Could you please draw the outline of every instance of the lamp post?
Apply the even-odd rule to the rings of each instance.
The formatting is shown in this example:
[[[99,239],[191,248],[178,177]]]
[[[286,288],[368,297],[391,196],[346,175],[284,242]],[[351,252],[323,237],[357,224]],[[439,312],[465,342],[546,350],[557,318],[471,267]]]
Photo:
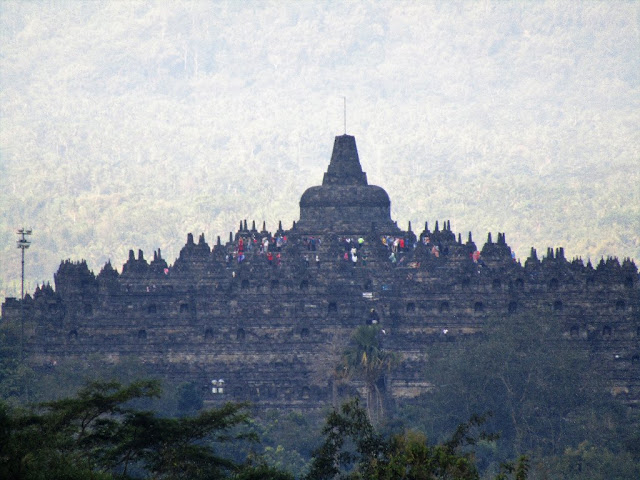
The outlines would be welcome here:
[[[32,234],[32,230],[30,229],[21,228],[16,232],[19,236],[17,243],[17,247],[21,249],[21,341],[21,362],[24,362],[24,280],[25,250],[28,249],[31,243],[26,237]]]

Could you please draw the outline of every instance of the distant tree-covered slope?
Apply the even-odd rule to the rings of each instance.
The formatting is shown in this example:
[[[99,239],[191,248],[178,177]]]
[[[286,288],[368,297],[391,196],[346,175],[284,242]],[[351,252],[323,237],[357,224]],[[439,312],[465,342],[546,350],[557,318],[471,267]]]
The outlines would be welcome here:
[[[86,258],[96,273],[110,257],[117,267],[126,260],[128,248],[161,249],[172,263],[189,232],[205,233],[210,243],[236,229],[240,219],[265,220],[272,231],[280,219],[287,228],[298,218],[298,200],[305,188],[320,182],[329,159],[334,135],[343,134],[343,96],[347,97],[347,131],[357,138],[361,161],[371,183],[383,186],[391,195],[393,216],[404,229],[409,221],[419,230],[425,221],[450,219],[455,231],[472,231],[480,244],[489,232],[503,231],[519,256],[526,256],[530,247],[564,246],[568,255],[594,259],[604,255],[640,257],[640,4],[636,2],[373,2],[186,2],[146,1],[81,2],[69,1],[25,2],[0,1],[0,298],[19,294],[20,261],[15,228],[33,227],[33,246],[27,253],[27,286],[50,279],[62,258]]]

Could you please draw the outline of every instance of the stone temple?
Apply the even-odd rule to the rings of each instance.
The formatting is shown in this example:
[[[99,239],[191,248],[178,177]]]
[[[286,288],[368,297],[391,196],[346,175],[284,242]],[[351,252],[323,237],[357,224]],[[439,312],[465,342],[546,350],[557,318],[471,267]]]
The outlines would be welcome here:
[[[588,349],[595,373],[605,376],[611,392],[630,404],[640,403],[640,290],[637,266],[630,260],[602,259],[595,267],[578,259],[567,261],[562,248],[550,249],[540,259],[534,249],[523,265],[515,260],[502,232],[478,247],[469,235],[454,234],[448,221],[414,232],[410,223],[404,231],[391,219],[389,195],[382,188],[368,184],[352,135],[336,136],[332,156],[321,185],[309,187],[300,198],[300,218],[289,230],[268,231],[244,220],[225,243],[219,237],[212,248],[201,234],[196,242],[191,233],[174,264],[169,265],[157,250],[148,261],[142,251],[132,252],[119,272],[108,262],[96,276],[83,261],[63,261],[55,275],[55,287],[44,285],[23,300],[8,297],[2,306],[2,322],[19,322],[23,306],[27,323],[25,346],[28,362],[36,369],[54,368],[60,359],[95,359],[115,363],[134,356],[168,379],[193,382],[201,387],[207,402],[249,400],[259,407],[314,409],[331,404],[339,390],[357,391],[362,385],[337,383],[334,372],[352,333],[360,325],[377,322],[385,329],[384,348],[401,354],[402,363],[385,377],[382,387],[389,402],[407,402],[433,387],[421,376],[426,356],[435,342],[444,342],[453,354],[464,354],[464,339],[481,332],[487,317],[506,317],[536,309],[561,326],[567,347]]]

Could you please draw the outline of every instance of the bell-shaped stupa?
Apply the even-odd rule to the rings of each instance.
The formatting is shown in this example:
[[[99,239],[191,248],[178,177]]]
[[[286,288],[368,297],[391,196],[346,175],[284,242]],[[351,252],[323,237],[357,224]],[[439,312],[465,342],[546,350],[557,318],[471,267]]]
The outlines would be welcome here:
[[[331,160],[323,179],[322,185],[308,188],[303,194],[300,201],[300,219],[296,226],[299,231],[310,233],[362,234],[371,232],[384,233],[393,233],[399,230],[390,215],[390,199],[385,190],[378,186],[368,184],[366,173],[362,171],[356,146],[355,137],[346,134],[335,138]]]

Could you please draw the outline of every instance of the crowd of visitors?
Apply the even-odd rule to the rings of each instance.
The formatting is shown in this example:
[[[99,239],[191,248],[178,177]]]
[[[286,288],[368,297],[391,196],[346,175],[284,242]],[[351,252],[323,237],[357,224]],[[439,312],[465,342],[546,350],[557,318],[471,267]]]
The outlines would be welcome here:
[[[239,235],[226,255],[226,262],[229,269],[234,262],[240,264],[246,261],[248,256],[264,258],[266,263],[271,266],[278,267],[283,264],[283,253],[291,241],[286,234],[277,234],[272,236],[259,234]],[[433,259],[448,255],[449,251],[448,243],[444,245],[439,241],[433,241],[429,235],[423,234],[419,239],[403,236],[382,235],[379,240],[387,249],[387,257],[390,263],[396,266],[402,265],[417,268],[420,264],[410,255],[421,243]],[[340,258],[344,263],[355,267],[359,265],[366,266],[369,256],[364,236],[343,236],[337,238],[342,254]],[[305,251],[303,257],[296,259],[307,268],[311,266],[312,261],[319,269],[321,262],[321,255],[322,237],[314,235],[308,235],[300,237],[295,237],[293,243]],[[485,266],[480,253],[477,249],[469,255],[470,259],[481,268]]]

